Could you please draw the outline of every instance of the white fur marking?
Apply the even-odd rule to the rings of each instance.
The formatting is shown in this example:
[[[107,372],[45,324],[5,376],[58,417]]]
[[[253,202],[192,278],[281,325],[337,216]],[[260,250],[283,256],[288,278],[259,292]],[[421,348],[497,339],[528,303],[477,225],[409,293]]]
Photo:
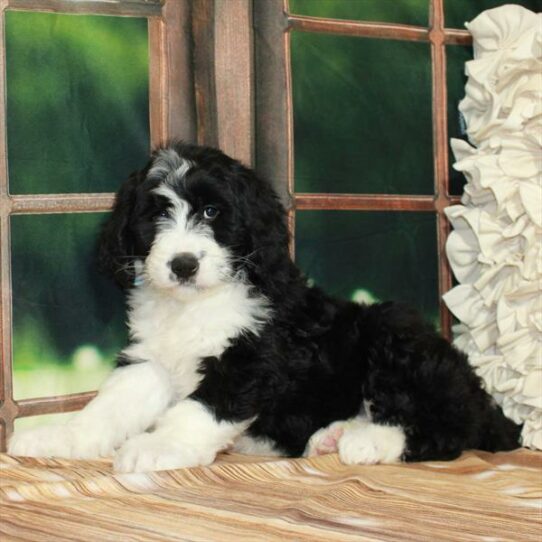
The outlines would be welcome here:
[[[173,189],[167,184],[162,184],[154,189],[153,193],[164,197],[168,199],[173,207],[175,223],[183,228],[183,231],[188,229],[188,222],[187,217],[190,210],[190,206],[187,201],[179,197]],[[167,226],[168,219],[160,221],[162,226]]]
[[[230,283],[208,292],[203,292],[188,301],[180,301],[159,290],[145,284],[133,290],[129,298],[129,327],[134,342],[123,351],[126,355],[135,359],[152,360],[167,369],[178,399],[183,399],[194,391],[202,378],[197,371],[202,358],[212,356],[220,356],[235,337],[244,332],[258,333],[262,325],[271,315],[265,299],[258,297],[249,297],[249,287],[240,283]]]
[[[405,450],[406,437],[401,427],[380,425],[370,422],[360,417],[356,423],[346,427],[338,442],[338,450],[341,461],[346,464],[360,464],[393,463],[400,461],[401,457]]]
[[[164,180],[172,184],[177,181],[183,179],[188,171],[195,164],[181,157],[175,150],[169,148],[167,149],[163,149],[158,152],[148,173],[148,178],[155,179]]]
[[[87,459],[113,455],[114,450],[128,438],[145,430],[152,425],[165,410],[174,393],[163,368],[156,364],[148,363],[138,363],[133,365],[115,370],[106,381],[95,398],[82,410],[74,415],[66,424],[40,427],[17,433],[11,438],[8,449],[10,454],[19,456],[81,458]]]
[[[276,449],[274,443],[271,439],[263,438],[256,438],[245,435],[241,435],[234,442],[232,450],[235,452],[248,455],[267,456],[279,456],[283,455],[280,451]]]
[[[146,259],[144,268],[146,281],[158,288],[168,291],[168,295],[184,299],[196,295],[199,291],[215,287],[225,282],[232,281],[232,269],[230,263],[231,255],[227,249],[219,245],[214,238],[212,230],[208,224],[195,222],[194,218],[189,218],[190,204],[178,196],[170,186],[163,184],[153,191],[165,197],[170,201],[172,208],[172,217],[159,219],[157,232],[149,254]],[[173,273],[170,264],[176,255],[183,252],[192,253],[198,258],[199,266],[197,273],[190,281],[181,283]]]
[[[205,406],[195,400],[185,400],[173,407],[160,419],[154,432],[138,435],[124,444],[115,457],[114,468],[116,472],[141,472],[207,465],[213,462],[218,452],[228,447],[239,434],[244,431],[252,420],[240,423],[218,422]]]

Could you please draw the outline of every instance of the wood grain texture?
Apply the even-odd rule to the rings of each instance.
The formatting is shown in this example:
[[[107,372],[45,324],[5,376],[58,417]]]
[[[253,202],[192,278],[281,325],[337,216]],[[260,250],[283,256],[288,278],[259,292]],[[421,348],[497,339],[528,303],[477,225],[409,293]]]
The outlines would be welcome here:
[[[345,20],[295,15],[289,14],[288,19],[288,25],[290,30],[309,32],[328,33],[338,35],[353,36],[370,38],[409,41],[430,41],[429,28],[410,25],[379,22]],[[465,45],[472,45],[472,37],[469,32],[465,30],[449,28],[444,30],[444,40],[446,44]]]
[[[298,210],[338,210],[371,211],[435,211],[435,198],[432,196],[407,196],[380,194],[371,195],[359,194],[339,194],[295,193],[295,208]]]
[[[73,394],[42,398],[19,400],[17,403],[17,417],[24,417],[38,415],[71,412],[81,410],[91,399],[95,397],[97,392],[85,392]]]
[[[331,34],[384,39],[414,41],[428,41],[429,37],[428,28],[401,24],[362,21],[344,20],[294,15],[288,15],[288,21],[289,27],[293,30],[299,31],[323,33],[331,33]]]
[[[24,10],[58,13],[91,14],[113,15],[120,16],[138,16],[143,17],[159,15],[162,8],[163,0],[7,0],[9,9]]]
[[[443,0],[431,0],[430,25],[431,56],[432,74],[432,109],[433,143],[434,177],[434,188],[436,196],[437,218],[437,236],[439,268],[440,329],[443,335],[448,339],[452,339],[452,316],[441,297],[452,288],[452,274],[445,250],[446,241],[450,232],[450,225],[443,209],[451,204],[449,193],[449,166],[447,112],[447,89],[446,52],[444,28],[444,5]]]
[[[214,22],[215,12],[215,0],[194,0],[192,4],[193,65],[194,73],[195,97],[197,116],[197,141],[200,145],[218,146],[217,105],[217,98],[215,68],[215,26]]]
[[[111,193],[89,193],[83,194],[74,193],[72,194],[51,194],[29,195],[15,195],[10,197],[9,206],[11,214],[28,214],[90,212],[94,212],[107,211],[111,209],[115,196]]]
[[[273,185],[285,206],[290,209],[293,189],[293,120],[290,59],[290,36],[287,27],[286,0],[267,0],[263,2],[255,2],[253,6],[254,14],[255,70],[255,163],[256,171]]]
[[[2,420],[2,431],[0,435],[0,450],[4,449],[6,432],[13,428],[13,418],[11,414],[13,405],[12,400],[12,299],[10,251],[10,225],[9,214],[10,206],[7,156],[6,115],[6,56],[5,47],[1,47],[0,52],[0,344],[0,405],[5,406],[7,418]],[[7,5],[7,0],[0,0],[0,43],[5,44],[5,9]]]
[[[278,460],[226,454],[210,467],[186,469],[146,474],[112,475],[110,461],[81,461],[25,459],[0,455],[0,502],[1,508],[0,537],[2,541],[29,540],[40,542],[75,540],[95,540],[104,541],[132,540],[161,542],[203,540],[226,542],[251,541],[415,541],[477,542],[487,540],[534,542],[540,540],[542,454],[523,450],[510,453],[492,454],[471,452],[452,462],[378,466],[344,466],[335,454],[308,459]]]
[[[453,29],[446,28],[444,31],[444,39],[446,44],[461,45],[466,45],[464,46],[472,45],[472,36],[467,30]]]
[[[215,0],[214,27],[214,68],[217,108],[218,146],[227,154],[248,165],[252,165],[254,140],[253,125],[253,88],[254,84],[253,69],[252,3],[248,0]]]
[[[149,44],[150,116],[151,146],[156,147],[173,138],[181,139],[192,142],[196,142],[196,114],[192,60],[191,25],[191,0],[167,1],[161,12],[161,17],[153,17],[149,19]]]

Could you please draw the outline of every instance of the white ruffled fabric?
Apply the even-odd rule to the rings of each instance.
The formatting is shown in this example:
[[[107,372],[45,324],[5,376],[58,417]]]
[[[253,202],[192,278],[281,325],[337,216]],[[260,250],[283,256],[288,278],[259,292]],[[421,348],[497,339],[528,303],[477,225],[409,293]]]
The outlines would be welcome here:
[[[461,204],[447,208],[446,213],[454,229],[447,242],[446,250],[453,271],[460,284],[445,294],[444,301],[461,323],[454,329],[456,345],[468,354],[471,362],[507,415],[518,423],[524,423],[522,437],[524,446],[542,449],[542,16],[517,5],[506,5],[482,13],[467,25],[474,39],[474,60],[466,63],[466,96],[458,106],[466,121],[469,140],[473,146],[462,140],[451,140],[456,161],[453,168],[463,172],[467,179]]]

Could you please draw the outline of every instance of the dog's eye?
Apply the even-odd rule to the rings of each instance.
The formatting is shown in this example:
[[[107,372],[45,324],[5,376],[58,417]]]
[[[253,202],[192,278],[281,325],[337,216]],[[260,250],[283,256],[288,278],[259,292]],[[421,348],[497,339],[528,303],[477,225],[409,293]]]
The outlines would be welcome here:
[[[162,218],[169,218],[170,215],[168,210],[165,209],[160,211],[155,214],[155,219]]]
[[[218,216],[219,212],[219,211],[216,207],[208,205],[203,208],[203,217],[208,220],[213,220]]]

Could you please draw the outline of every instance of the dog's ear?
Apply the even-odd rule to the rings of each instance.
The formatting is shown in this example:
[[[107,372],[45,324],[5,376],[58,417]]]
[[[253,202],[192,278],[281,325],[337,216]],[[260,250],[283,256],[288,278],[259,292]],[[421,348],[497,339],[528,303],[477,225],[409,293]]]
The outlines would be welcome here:
[[[240,198],[243,211],[245,242],[249,258],[253,265],[246,267],[251,282],[263,290],[270,297],[282,296],[288,284],[298,276],[298,271],[290,260],[289,251],[289,235],[287,225],[286,211],[274,189],[265,181],[259,178],[250,170],[243,168],[241,174],[244,178],[242,194]]]
[[[245,216],[247,223],[247,230],[250,236],[251,249],[261,253],[271,252],[273,254],[288,252],[288,234],[286,216],[286,212],[277,195],[270,185],[253,175],[248,180],[245,200],[246,210]]]
[[[133,255],[134,257],[134,240],[129,227],[130,220],[136,203],[137,188],[144,178],[144,172],[135,172],[123,184],[116,195],[112,212],[104,224],[100,235],[98,247],[98,265],[100,270],[108,274],[123,288],[127,288],[132,285],[135,277]]]

